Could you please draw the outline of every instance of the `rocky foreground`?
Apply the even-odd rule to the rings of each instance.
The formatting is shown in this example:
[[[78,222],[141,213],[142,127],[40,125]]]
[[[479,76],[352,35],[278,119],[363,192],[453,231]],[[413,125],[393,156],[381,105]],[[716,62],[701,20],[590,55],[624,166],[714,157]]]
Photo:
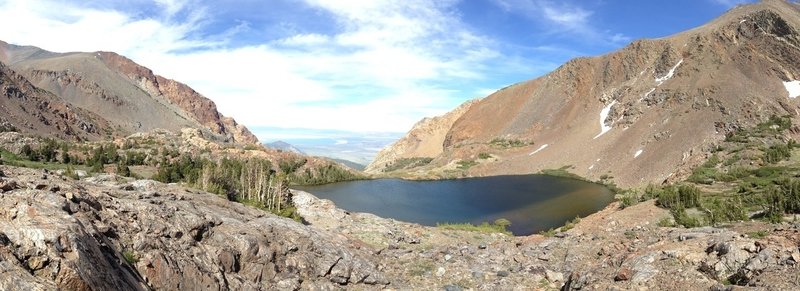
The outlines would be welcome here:
[[[335,289],[341,286],[380,289],[390,282],[376,268],[371,252],[344,236],[306,226],[291,220],[274,216],[257,209],[228,201],[216,195],[151,181],[124,181],[108,175],[76,181],[44,171],[0,166],[3,175],[0,182],[0,290],[7,290],[188,290],[252,290]]]
[[[683,229],[656,226],[669,213],[646,202],[619,211],[617,204],[584,219],[573,228],[550,237],[539,236],[518,237],[432,228],[385,219],[370,214],[348,213],[305,192],[296,192],[293,198],[307,225],[283,218],[206,193],[175,185],[143,180],[134,181],[107,175],[76,181],[47,171],[0,166],[0,290],[218,290],[233,289],[237,290],[436,289],[454,290],[609,289],[725,289],[735,284],[773,290],[800,290],[800,223],[773,225],[747,221],[722,228]]]

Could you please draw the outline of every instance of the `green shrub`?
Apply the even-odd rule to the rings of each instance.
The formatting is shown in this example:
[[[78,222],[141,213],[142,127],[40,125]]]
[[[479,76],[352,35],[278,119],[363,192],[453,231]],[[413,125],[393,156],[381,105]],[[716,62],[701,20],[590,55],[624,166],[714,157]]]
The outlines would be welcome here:
[[[124,258],[128,264],[132,265],[136,264],[139,260],[137,256],[131,251],[123,251],[123,253],[122,253]]]
[[[641,196],[643,195],[640,195],[636,192],[632,190],[627,190],[622,193],[620,200],[621,202],[620,207],[623,209],[634,205],[640,202]]]
[[[663,227],[674,227],[675,225],[674,220],[668,217],[664,217],[666,218],[662,218],[657,224],[658,226]]]
[[[687,228],[691,228],[698,227],[702,226],[702,222],[699,218],[690,216],[684,208],[673,208],[671,212],[677,225],[681,225]]]
[[[481,159],[488,159],[492,157],[492,155],[487,153],[479,153],[478,158]]]
[[[784,160],[788,160],[791,156],[791,150],[788,145],[784,144],[777,145],[773,145],[764,151],[763,161],[768,164],[774,164]]]
[[[506,229],[511,225],[511,221],[508,221],[510,220],[504,218],[500,218],[500,219],[495,220],[493,224],[505,230]]]
[[[700,191],[695,185],[684,185],[674,186],[670,185],[658,192],[658,196],[657,204],[662,207],[670,209],[679,209],[696,207],[700,205]]]
[[[748,219],[747,210],[741,199],[737,196],[726,199],[715,198],[703,204],[707,212],[707,216],[710,224],[715,225],[721,222],[728,221],[740,221]]]

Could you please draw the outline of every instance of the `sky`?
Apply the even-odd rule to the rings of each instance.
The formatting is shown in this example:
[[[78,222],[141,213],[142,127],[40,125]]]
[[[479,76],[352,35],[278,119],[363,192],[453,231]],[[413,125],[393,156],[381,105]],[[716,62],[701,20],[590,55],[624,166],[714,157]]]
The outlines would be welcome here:
[[[465,101],[485,96],[503,87],[543,75],[574,57],[599,55],[618,49],[635,39],[664,37],[703,24],[738,4],[750,1],[722,0],[625,1],[621,0],[233,0],[207,1],[184,0],[0,0],[0,40],[19,45],[32,45],[56,52],[87,51],[112,51],[122,54],[164,76],[187,84],[216,103],[220,111],[247,126],[263,141],[293,138],[334,136],[343,133],[369,135],[406,132],[421,118],[443,114]]]

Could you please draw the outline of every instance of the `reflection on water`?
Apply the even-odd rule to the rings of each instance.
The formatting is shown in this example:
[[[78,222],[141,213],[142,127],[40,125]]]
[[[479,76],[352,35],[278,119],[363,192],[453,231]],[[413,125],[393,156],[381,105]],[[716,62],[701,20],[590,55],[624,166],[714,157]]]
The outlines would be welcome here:
[[[566,221],[578,216],[585,216],[601,209],[610,203],[613,197],[609,190],[599,185],[570,179],[540,175],[523,175],[519,176],[502,176],[436,181],[408,181],[397,179],[383,179],[345,182],[311,187],[298,187],[298,189],[312,193],[318,197],[331,200],[339,207],[350,211],[371,213],[384,217],[432,226],[442,222],[460,223],[464,222],[477,223],[505,218],[512,222],[510,229],[515,235],[526,235],[562,225]]]

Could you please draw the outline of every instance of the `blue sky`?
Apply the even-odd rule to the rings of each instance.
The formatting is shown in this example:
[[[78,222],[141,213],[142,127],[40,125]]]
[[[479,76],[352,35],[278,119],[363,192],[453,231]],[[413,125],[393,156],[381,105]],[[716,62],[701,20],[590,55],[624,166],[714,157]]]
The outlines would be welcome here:
[[[233,117],[253,130],[263,140],[333,135],[344,131],[371,135],[383,132],[404,132],[422,117],[442,114],[469,99],[485,96],[497,89],[547,73],[571,58],[598,55],[617,49],[636,39],[662,37],[703,24],[743,1],[723,0],[625,1],[601,0],[448,0],[428,1],[406,0],[250,0],[208,1],[180,0],[73,1],[65,0],[0,0],[0,39],[11,43],[37,46],[57,52],[102,50],[119,52],[165,76],[188,84],[217,103],[223,114]]]

